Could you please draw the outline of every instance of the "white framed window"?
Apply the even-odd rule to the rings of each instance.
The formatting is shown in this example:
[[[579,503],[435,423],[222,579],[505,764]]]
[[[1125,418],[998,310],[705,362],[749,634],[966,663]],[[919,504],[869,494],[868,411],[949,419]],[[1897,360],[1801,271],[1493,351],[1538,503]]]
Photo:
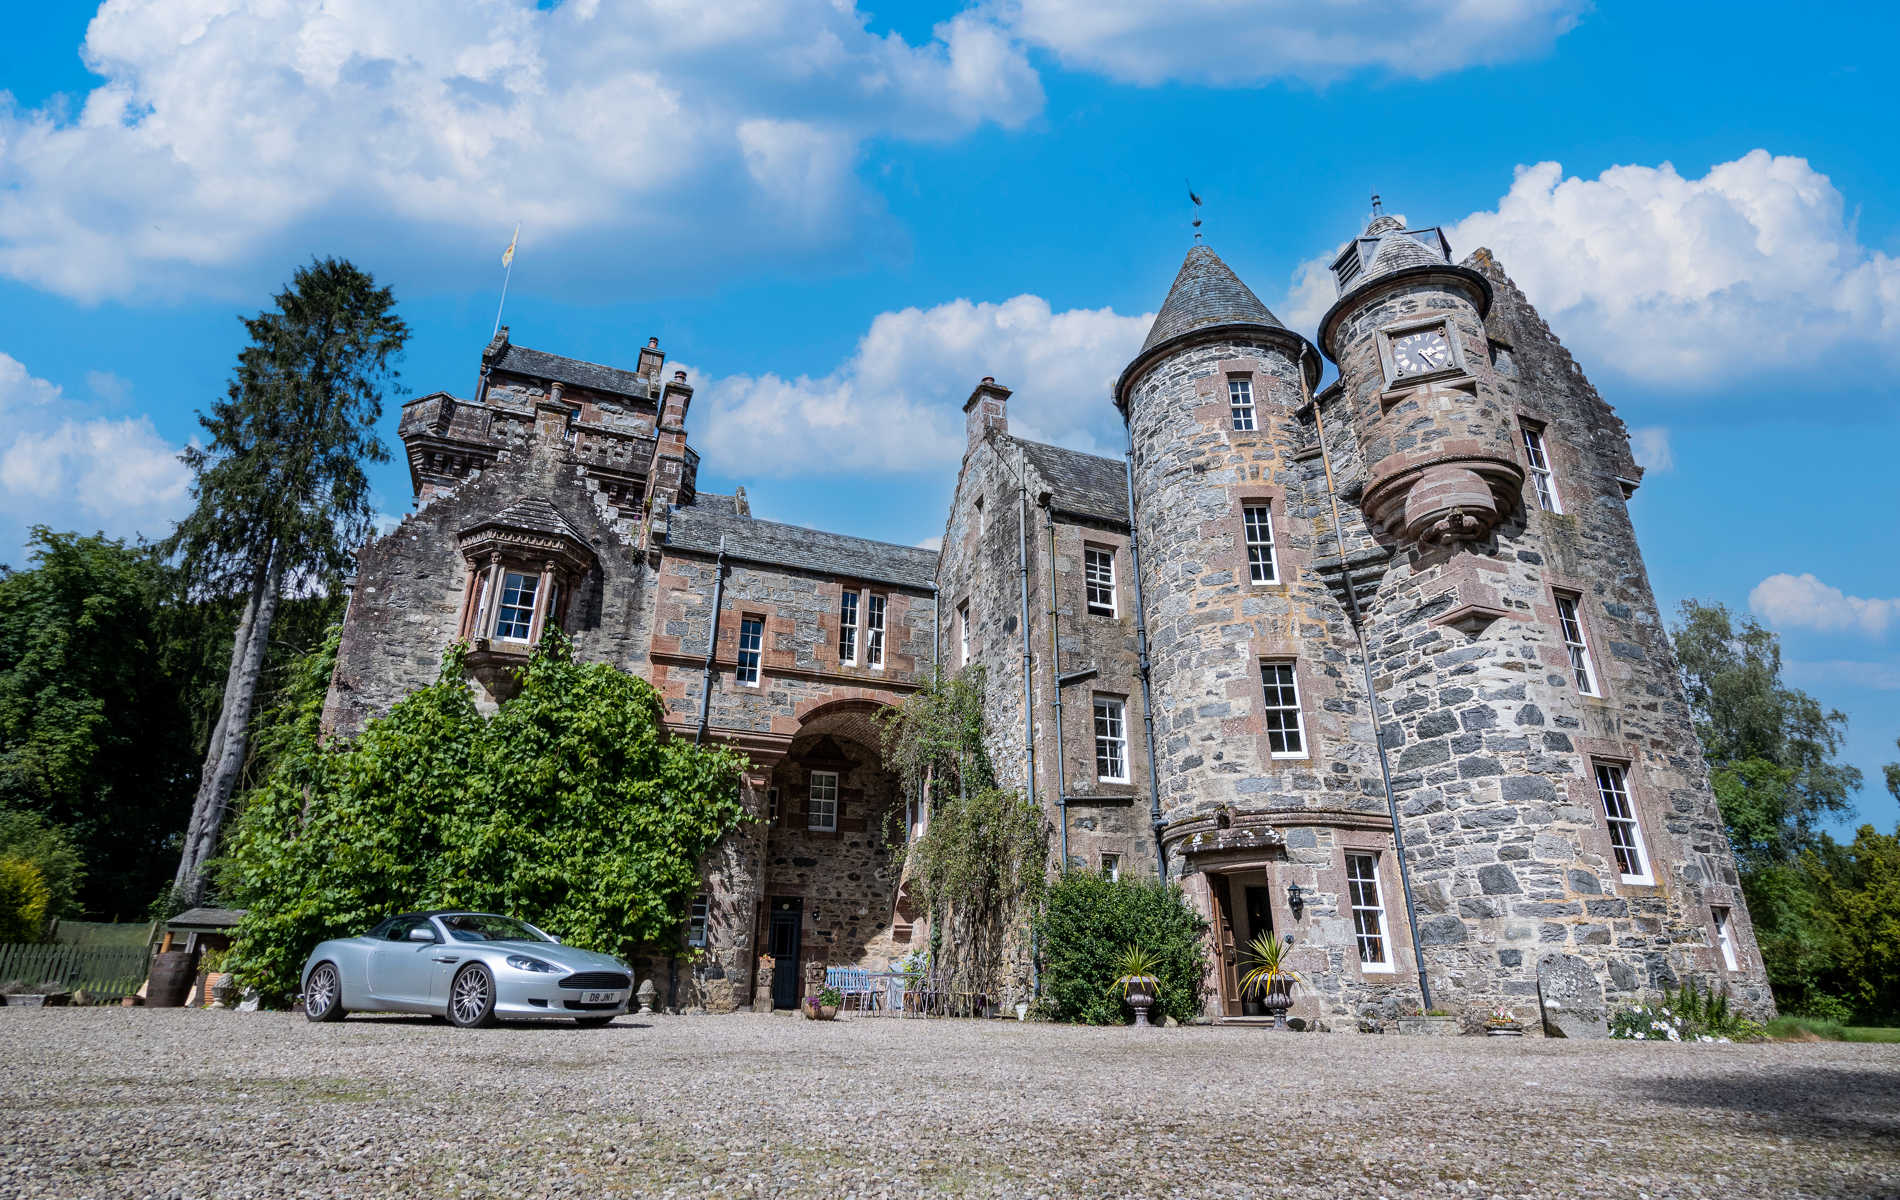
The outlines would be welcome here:
[[[762,654],[763,619],[758,617],[743,617],[741,625],[738,647],[736,678],[738,683],[748,686],[759,686]]]
[[[854,589],[846,588],[841,594],[839,610],[840,625],[839,646],[839,658],[841,665],[855,665],[857,658],[859,610],[859,593]]]
[[[1577,596],[1558,593],[1554,596],[1562,635],[1571,665],[1574,680],[1580,693],[1587,696],[1600,696],[1600,692],[1595,675],[1592,659],[1578,608]]]
[[[1386,920],[1379,880],[1377,856],[1371,853],[1348,852],[1345,857],[1349,899],[1362,971],[1392,971],[1393,967],[1386,927]]]
[[[1115,616],[1117,612],[1113,550],[1106,547],[1084,546],[1086,607],[1089,614]]]
[[[1594,768],[1597,786],[1604,809],[1609,836],[1621,880],[1626,883],[1651,884],[1653,880],[1639,824],[1628,788],[1626,768],[1613,763],[1597,763]]]
[[[709,910],[709,897],[702,893],[694,897],[690,904],[687,928],[687,945],[695,947],[703,947],[707,945],[708,939]]]
[[[1228,379],[1228,388],[1232,429],[1239,431],[1253,431],[1256,427],[1256,415],[1250,380],[1244,379]]]
[[[1717,944],[1723,961],[1728,970],[1735,971],[1741,969],[1732,933],[1731,911],[1728,907],[1716,906],[1711,909]]]
[[[505,571],[500,604],[498,610],[494,636],[498,639],[526,641],[530,634],[536,594],[540,576],[519,572]]]
[[[1243,505],[1244,536],[1251,582],[1255,584],[1269,584],[1277,582],[1278,576],[1270,508],[1267,503]]]
[[[1275,758],[1298,758],[1306,756],[1304,731],[1294,663],[1287,661],[1271,661],[1260,663],[1264,698],[1264,714],[1271,756]]]
[[[970,602],[967,600],[959,604],[957,611],[957,619],[959,638],[959,666],[968,665],[971,656],[970,641]]]
[[[838,776],[836,772],[813,771],[810,775],[808,810],[808,829],[815,831],[834,832],[837,827],[838,789]]]
[[[865,638],[866,666],[880,670],[884,665],[886,596],[868,593],[865,597]]]
[[[1529,422],[1521,422],[1521,429],[1534,490],[1540,507],[1545,511],[1561,514],[1563,510],[1548,457],[1543,427]]]
[[[1104,877],[1111,881],[1118,881],[1120,877],[1120,854],[1104,852],[1100,855],[1101,871]]]
[[[1108,782],[1128,782],[1128,770],[1125,712],[1125,702],[1118,698],[1098,696],[1093,700],[1093,707],[1098,779]]]

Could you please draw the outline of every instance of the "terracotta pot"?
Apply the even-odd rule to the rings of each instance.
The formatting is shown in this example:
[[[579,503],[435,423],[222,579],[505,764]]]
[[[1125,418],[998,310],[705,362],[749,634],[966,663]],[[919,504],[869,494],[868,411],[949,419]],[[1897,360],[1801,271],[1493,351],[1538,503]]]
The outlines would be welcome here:
[[[829,1021],[835,1019],[838,1009],[837,1005],[814,1005],[807,1003],[801,1007],[805,1016],[808,1020],[820,1020]]]

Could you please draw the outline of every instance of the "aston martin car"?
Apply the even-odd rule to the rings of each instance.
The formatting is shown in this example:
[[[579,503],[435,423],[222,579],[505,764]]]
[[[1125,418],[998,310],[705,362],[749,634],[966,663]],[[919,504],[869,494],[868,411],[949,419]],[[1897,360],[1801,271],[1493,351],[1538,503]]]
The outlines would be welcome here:
[[[529,923],[498,914],[447,910],[402,914],[388,918],[360,936],[323,941],[311,952],[302,970],[304,1007],[309,1021],[337,1021],[350,1012],[418,1012],[438,1016],[460,1027],[480,1027],[500,1018],[569,1018],[584,1026],[604,1026],[627,1010],[632,984],[632,969],[616,957],[566,946]]]

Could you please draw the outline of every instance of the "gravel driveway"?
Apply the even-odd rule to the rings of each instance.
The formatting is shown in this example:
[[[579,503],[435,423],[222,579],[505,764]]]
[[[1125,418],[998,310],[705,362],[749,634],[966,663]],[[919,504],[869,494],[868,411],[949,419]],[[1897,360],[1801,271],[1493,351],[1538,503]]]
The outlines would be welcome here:
[[[1800,1045],[1704,1046],[1273,1034],[1254,1029],[1095,1030],[1004,1022],[845,1020],[825,1025],[782,1016],[623,1018],[607,1030],[528,1026],[471,1031],[388,1017],[317,1026],[284,1014],[126,1009],[0,1010],[0,1197],[412,1197],[841,1196],[1497,1197],[1900,1196],[1900,1046]]]

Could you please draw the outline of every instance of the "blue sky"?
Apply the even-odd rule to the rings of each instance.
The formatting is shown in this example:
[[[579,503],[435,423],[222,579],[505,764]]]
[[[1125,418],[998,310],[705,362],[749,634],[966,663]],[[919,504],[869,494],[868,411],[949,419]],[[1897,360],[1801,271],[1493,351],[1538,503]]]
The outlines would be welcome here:
[[[699,387],[690,425],[710,489],[746,485],[758,514],[915,544],[938,535],[961,437],[960,401],[985,373],[1016,389],[1014,426],[1079,448],[1118,452],[1120,430],[1106,397],[1188,246],[1186,179],[1206,198],[1207,238],[1278,313],[1307,332],[1324,301],[1313,267],[1364,222],[1370,191],[1413,220],[1448,225],[1458,252],[1489,244],[1634,431],[1651,470],[1633,508],[1664,613],[1692,595],[1753,612],[1782,635],[1791,680],[1850,715],[1848,758],[1869,774],[1858,818],[1894,825],[1878,766],[1900,756],[1900,473],[1892,461],[1900,423],[1900,178],[1883,50],[1900,30],[1891,10],[1584,3],[1574,0],[1366,3],[1056,0],[845,8],[813,0],[717,5],[453,0],[296,6],[120,0],[105,10],[39,5],[11,17],[0,104],[0,559],[13,559],[29,524],[159,535],[186,505],[175,451],[195,433],[194,410],[220,392],[250,313],[311,254],[345,254],[393,286],[414,329],[401,394],[468,390],[498,299],[500,248],[524,224],[506,316],[517,342],[623,365],[652,334]],[[376,474],[380,508],[407,511],[407,474],[399,460]]]

